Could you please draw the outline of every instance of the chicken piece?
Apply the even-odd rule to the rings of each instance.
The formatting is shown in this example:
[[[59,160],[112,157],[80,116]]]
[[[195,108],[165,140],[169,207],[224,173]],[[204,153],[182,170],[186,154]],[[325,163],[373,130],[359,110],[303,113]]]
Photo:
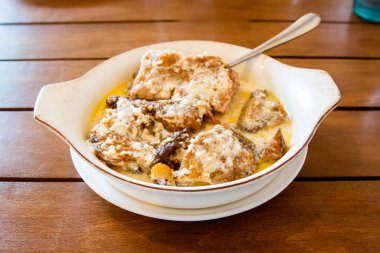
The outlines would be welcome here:
[[[216,112],[224,113],[228,111],[232,99],[239,87],[239,81],[237,73],[231,69],[229,65],[223,62],[221,58],[213,56],[190,56],[186,58],[188,64],[189,78],[189,82],[186,83],[174,90],[173,98],[191,97],[206,101]]]
[[[238,121],[238,127],[244,130],[254,133],[267,126],[270,127],[275,126],[285,121],[287,117],[287,115],[284,109],[279,102],[269,99],[267,90],[257,90],[252,92],[251,96],[249,100],[245,105],[242,111]]]
[[[129,138],[136,141],[144,141],[151,145],[155,146],[161,143],[161,141],[172,135],[164,128],[163,124],[155,120],[153,116],[148,113],[146,113],[144,107],[147,102],[143,100],[131,100],[121,96],[112,96],[107,99],[107,106],[115,109],[106,109],[106,115],[98,124],[108,127],[110,131]]]
[[[146,104],[145,109],[147,112],[152,114],[157,121],[162,123],[164,127],[170,131],[179,131],[183,129],[188,128],[193,131],[197,131],[201,129],[202,123],[205,116],[211,118],[213,117],[210,106],[205,102],[200,100],[190,99],[185,99],[179,100],[165,100],[154,102],[150,102]]]
[[[287,151],[287,147],[280,128],[279,128],[276,133],[273,137],[270,142],[266,143],[259,153],[260,161],[261,162],[276,161],[280,159],[286,152]]]
[[[237,73],[231,69],[229,65],[223,62],[222,58],[211,56],[190,56],[186,58],[180,52],[164,50],[165,51],[148,51],[142,58],[140,68],[131,88],[130,97],[133,99],[139,98],[149,100],[167,100],[173,98],[177,100],[187,97],[205,101],[217,112],[225,113],[229,108],[232,98],[237,91],[239,86],[239,82]]]
[[[215,125],[213,129],[200,133],[195,137],[191,139],[190,144],[182,160],[180,169],[174,173],[177,184],[182,186],[191,185],[201,182],[205,184],[215,184],[222,183],[242,178],[250,175],[254,173],[257,164],[255,154],[254,143],[247,144],[235,133],[231,130],[221,125]]]
[[[165,130],[161,122],[156,122],[152,116],[143,112],[142,107],[144,101],[136,100],[132,101],[123,97],[113,97],[107,101],[107,105],[113,109],[106,109],[106,115],[102,120],[91,129],[89,140],[95,150],[95,154],[109,165],[117,168],[124,169],[138,170],[140,167],[144,170],[150,166],[153,160],[156,146],[172,134]]]
[[[154,158],[153,163],[158,164],[156,163],[161,163],[168,164],[171,168],[175,169],[175,170],[179,168],[182,159],[182,155],[187,147],[189,143],[190,133],[190,129],[185,129],[174,133],[173,136],[166,139],[157,147]]]
[[[155,51],[151,50],[144,54],[141,60],[141,65],[130,92],[130,97],[133,99],[139,98],[149,100],[159,100],[170,99],[175,88],[179,85],[188,80],[187,71],[183,69],[184,63],[184,58],[183,54],[179,52],[166,50],[162,51]]]
[[[150,173],[150,177],[152,181],[154,183],[162,185],[175,186],[175,182],[173,177],[171,168],[167,165],[162,163],[156,163],[152,168]]]
[[[149,170],[149,168],[153,161],[155,151],[154,147],[144,142],[134,141],[130,139],[120,135],[109,132],[105,134],[100,134],[99,132],[93,131],[90,137],[90,142],[93,146],[95,151],[95,155],[102,160],[109,166],[113,168],[122,170],[126,171],[136,172],[140,172]],[[99,139],[99,135],[101,136]]]

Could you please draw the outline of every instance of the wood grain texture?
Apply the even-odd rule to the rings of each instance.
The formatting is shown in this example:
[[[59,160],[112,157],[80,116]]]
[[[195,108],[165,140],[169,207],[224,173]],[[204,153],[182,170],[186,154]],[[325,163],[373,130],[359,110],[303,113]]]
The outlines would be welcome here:
[[[321,125],[309,146],[309,152],[304,166],[299,176],[311,177],[320,176],[335,177],[376,176],[380,176],[379,170],[380,158],[378,154],[380,147],[380,135],[378,129],[380,122],[380,111],[334,111]]]
[[[380,227],[380,205],[379,200],[380,183],[375,181],[362,182],[294,182],[281,194],[266,204],[241,214],[222,219],[204,222],[177,222],[157,220],[137,215],[116,207],[102,199],[94,193],[83,183],[0,183],[1,199],[0,214],[0,242],[2,251],[15,250],[25,252],[134,252],[207,252],[379,252]]]
[[[10,62],[0,62],[0,73],[1,77],[0,82],[0,108],[33,108],[36,99],[39,91],[43,85],[66,81],[77,78],[81,76],[101,62],[100,60],[93,61],[89,60],[83,61],[72,61],[32,61]]]
[[[3,0],[0,15],[0,23],[58,22],[72,22],[131,21],[154,20],[183,20],[216,19],[223,20],[227,19],[272,20],[294,20],[306,13],[311,12],[319,13],[324,21],[336,21],[343,22],[352,21],[359,22],[352,12],[352,1],[344,0],[337,0],[331,1],[327,0],[309,1],[273,0],[274,1],[258,0],[253,2],[248,0],[238,0],[234,1],[222,0],[199,0],[193,1],[179,0],[181,1],[173,0],[165,1],[161,0],[143,1],[118,1],[94,0],[76,1],[72,0],[60,1],[38,0],[25,0],[21,1],[7,0]]]
[[[254,47],[275,35],[290,24],[285,22],[244,22],[230,21],[222,22],[208,21],[200,22],[131,23],[95,24],[36,25],[6,25],[0,26],[0,60],[35,59],[62,59],[105,58],[110,57],[133,48],[159,42],[178,40],[211,40],[235,44],[248,47]],[[289,43],[268,51],[269,55],[276,56],[293,57],[297,56],[308,57],[362,57],[373,58],[380,57],[380,36],[373,36],[380,33],[380,26],[365,24],[323,24],[315,30]]]
[[[299,176],[304,177],[361,177],[380,176],[378,166],[380,162],[380,156],[378,156],[380,134],[376,128],[380,123],[380,111],[335,111],[322,123],[310,145],[306,163]],[[25,178],[79,178],[71,162],[67,146],[57,137],[43,127],[34,122],[31,112],[0,112],[0,151],[2,158],[0,165],[0,177]]]
[[[338,59],[277,59],[282,62],[294,66],[305,68],[322,69],[327,71],[332,77],[337,84],[341,92],[342,100],[339,106],[360,107],[380,107],[380,80],[379,76],[380,60],[360,60]]]
[[[30,61],[0,62],[0,73],[1,77],[0,82],[0,108],[33,108],[35,100],[42,85],[70,80],[79,77],[101,62],[103,60],[66,60],[64,61]],[[380,68],[380,60],[319,59],[298,59],[280,58],[278,60],[287,64],[299,67],[321,69],[328,71],[337,83],[342,93],[342,101],[340,106],[359,106],[380,107],[380,82],[378,76],[378,71]]]
[[[68,146],[60,139],[48,130],[35,122],[33,118],[32,112],[0,112],[0,151],[1,155],[0,172],[0,177],[43,178],[70,178],[75,177],[79,178],[71,162]]]
[[[380,198],[379,141],[380,110],[365,111],[380,106],[380,86],[378,72],[380,68],[380,26],[366,23],[355,17],[352,12],[352,0],[272,0],[235,0],[159,0],[143,1],[71,0],[61,1],[39,0],[0,0],[0,110],[32,108],[41,85],[69,80],[80,76],[103,60],[136,47],[164,41],[192,39],[220,41],[250,47],[254,47],[276,34],[306,12],[320,13],[324,23],[314,31],[274,50],[267,53],[290,65],[327,70],[338,84],[343,96],[341,106],[360,107],[362,111],[334,111],[321,125],[309,146],[308,158],[297,180],[276,198],[253,210],[231,217],[212,221],[183,223],[157,220],[137,215],[121,209],[100,198],[83,183],[80,178],[72,164],[67,145],[55,135],[34,121],[30,111],[0,111],[0,252],[298,252],[380,252]]]

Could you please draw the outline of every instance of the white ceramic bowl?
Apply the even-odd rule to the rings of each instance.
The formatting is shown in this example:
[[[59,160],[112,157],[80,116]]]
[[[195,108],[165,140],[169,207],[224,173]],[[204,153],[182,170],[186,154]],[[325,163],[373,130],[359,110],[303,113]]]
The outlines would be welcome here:
[[[175,41],[146,46],[129,51],[116,56],[102,63],[80,78],[71,81],[43,86],[36,101],[34,115],[35,119],[46,126],[65,141],[87,162],[95,169],[99,170],[112,184],[124,193],[146,202],[167,207],[180,208],[203,208],[221,205],[237,201],[254,193],[270,182],[284,167],[292,167],[296,156],[306,147],[322,120],[340,102],[340,94],[336,85],[328,73],[322,70],[303,69],[289,66],[279,62],[265,55],[261,55],[234,68],[243,79],[255,81],[261,86],[274,92],[284,105],[293,121],[291,146],[288,152],[272,166],[251,176],[231,182],[211,186],[189,187],[181,187],[163,186],[144,182],[122,175],[109,168],[95,156],[86,142],[91,114],[98,101],[110,90],[130,77],[138,68],[141,56],[149,49],[164,49],[179,50],[187,54],[200,54],[205,53],[222,57],[228,62],[248,52],[250,49],[223,43],[204,41]]]

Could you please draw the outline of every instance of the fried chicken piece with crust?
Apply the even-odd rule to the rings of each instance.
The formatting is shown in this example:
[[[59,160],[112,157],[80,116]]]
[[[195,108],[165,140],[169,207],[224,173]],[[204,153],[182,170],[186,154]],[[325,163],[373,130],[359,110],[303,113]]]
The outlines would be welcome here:
[[[186,98],[202,100],[208,103],[211,108],[216,112],[225,113],[229,108],[232,98],[237,91],[239,86],[239,81],[237,73],[219,57],[202,55],[185,57],[181,52],[164,50],[148,51],[142,58],[141,65],[130,92],[131,99],[141,99],[158,101],[159,100],[167,100],[171,99],[178,100]]]
[[[232,98],[236,93],[239,87],[239,79],[237,73],[219,57],[202,55],[200,56],[190,56],[186,58],[188,65],[189,77],[189,81],[175,89],[173,96],[174,98],[187,97],[193,97],[207,102],[215,112],[226,113],[228,110],[232,100]]]
[[[174,90],[175,90],[177,86],[188,80],[188,74],[184,67],[184,56],[181,52],[165,50],[158,51],[151,50],[144,54],[141,60],[140,68],[134,81],[130,93],[130,97],[133,99],[160,100],[170,99]]]
[[[149,113],[151,113],[158,122],[162,123],[165,128],[170,131],[179,131],[187,128],[193,131],[197,131],[201,129],[204,118],[206,117],[214,121],[214,118],[210,107],[205,101],[193,99],[185,98],[180,100],[167,100],[155,101],[147,102],[144,106],[145,110]]]
[[[269,92],[266,90],[257,90],[252,92],[251,96],[249,100],[245,105],[242,111],[238,121],[238,127],[246,131],[254,133],[266,127],[272,127],[280,124],[286,120],[287,114],[284,109],[279,102],[273,100],[269,98]]]
[[[275,161],[279,160],[286,152],[287,151],[287,147],[280,128],[276,131],[276,133],[275,134],[270,141],[266,143],[262,149],[260,150],[259,155],[260,162]]]
[[[227,182],[245,177],[254,173],[257,163],[255,153],[255,147],[253,143],[248,143],[244,141],[233,131],[221,125],[216,125],[211,130],[205,131],[192,138],[189,146],[183,157],[180,169],[175,174],[177,185],[183,185],[181,186],[192,185],[195,183],[214,184]]]

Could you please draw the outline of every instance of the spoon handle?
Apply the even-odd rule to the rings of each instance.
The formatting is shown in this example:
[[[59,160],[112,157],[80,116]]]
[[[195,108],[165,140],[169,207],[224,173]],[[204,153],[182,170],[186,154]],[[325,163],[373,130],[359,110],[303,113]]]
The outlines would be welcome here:
[[[274,37],[258,46],[251,51],[247,54],[231,62],[229,66],[233,67],[267,50],[277,46],[295,38],[306,33],[310,31],[319,25],[321,20],[320,16],[316,14],[312,13],[308,13],[300,18],[291,25],[281,32]]]

